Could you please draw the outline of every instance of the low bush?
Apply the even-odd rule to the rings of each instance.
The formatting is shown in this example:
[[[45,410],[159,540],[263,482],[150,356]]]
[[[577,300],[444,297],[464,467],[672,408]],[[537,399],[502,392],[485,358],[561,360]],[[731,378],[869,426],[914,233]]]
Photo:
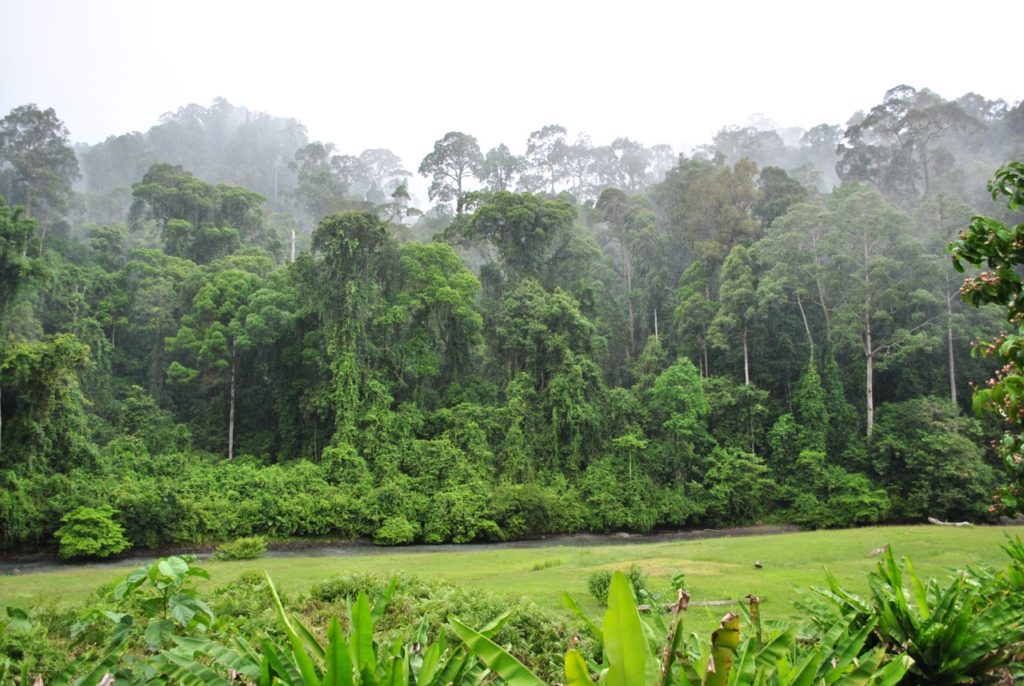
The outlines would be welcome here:
[[[588,578],[588,589],[592,597],[602,604],[607,604],[609,589],[613,573],[612,570],[599,570],[591,574]],[[637,599],[641,601],[648,593],[646,588],[647,578],[643,570],[635,564],[630,566],[627,575]]]
[[[265,538],[261,536],[254,536],[250,537],[244,537],[221,545],[216,549],[214,557],[219,560],[238,560],[257,559],[261,557],[266,553],[267,547],[267,542]]]
[[[412,543],[415,539],[418,533],[418,527],[407,520],[404,516],[398,515],[387,518],[374,535],[374,544],[387,546],[404,545]]]
[[[60,544],[59,555],[64,558],[83,557],[109,557],[130,548],[131,544],[124,536],[123,528],[113,520],[114,511],[108,507],[95,508],[87,507],[79,507],[61,517],[62,526],[54,533]]]

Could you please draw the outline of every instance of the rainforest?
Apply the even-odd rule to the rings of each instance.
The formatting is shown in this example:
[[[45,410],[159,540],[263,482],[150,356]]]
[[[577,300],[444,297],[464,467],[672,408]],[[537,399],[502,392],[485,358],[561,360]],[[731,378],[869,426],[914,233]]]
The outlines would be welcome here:
[[[0,320],[3,334],[0,358],[0,548],[8,552],[58,548],[66,557],[112,555],[131,548],[212,545],[245,537],[371,540],[379,544],[501,541],[577,532],[644,532],[782,522],[812,529],[927,520],[987,522],[1004,513],[994,489],[1005,480],[1000,453],[989,442],[1003,431],[998,417],[971,412],[971,388],[996,375],[997,361],[974,353],[972,343],[1005,328],[1005,310],[965,304],[946,248],[978,214],[1007,221],[1013,213],[985,184],[1003,162],[1024,157],[1024,107],[970,93],[950,101],[925,88],[897,86],[842,124],[798,129],[723,127],[709,143],[684,152],[623,137],[596,142],[556,124],[526,133],[518,152],[503,144],[484,151],[470,132],[444,132],[412,167],[386,148],[347,152],[308,138],[303,124],[218,100],[169,112],[151,129],[74,147],[57,112],[26,103],[0,119]]]

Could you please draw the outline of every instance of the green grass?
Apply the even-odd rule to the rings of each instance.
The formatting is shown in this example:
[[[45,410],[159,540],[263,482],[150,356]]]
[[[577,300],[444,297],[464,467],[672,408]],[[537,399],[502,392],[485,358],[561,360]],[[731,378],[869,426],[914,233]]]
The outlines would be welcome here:
[[[794,617],[797,591],[824,585],[823,567],[828,567],[848,589],[866,592],[866,574],[877,564],[871,550],[892,543],[898,556],[910,556],[921,576],[945,577],[950,570],[969,565],[1005,566],[1007,558],[1000,547],[1008,536],[1021,534],[1020,527],[969,527],[903,526],[712,539],[695,541],[576,547],[497,549],[470,546],[454,552],[407,552],[339,557],[293,557],[224,562],[210,560],[201,563],[211,574],[211,585],[227,584],[247,570],[267,570],[282,591],[300,594],[317,581],[353,571],[388,576],[398,573],[426,578],[441,577],[459,585],[528,597],[544,607],[561,608],[561,591],[568,591],[594,616],[602,611],[587,593],[587,577],[592,571],[640,565],[648,575],[650,588],[668,597],[670,576],[682,571],[693,600],[736,599],[752,593],[761,598],[763,615],[768,618]],[[84,566],[73,570],[0,577],[0,605],[29,606],[42,603],[72,604],[83,600],[99,586],[124,576],[131,568]],[[727,607],[694,608],[690,612],[690,628],[701,631],[711,627]]]

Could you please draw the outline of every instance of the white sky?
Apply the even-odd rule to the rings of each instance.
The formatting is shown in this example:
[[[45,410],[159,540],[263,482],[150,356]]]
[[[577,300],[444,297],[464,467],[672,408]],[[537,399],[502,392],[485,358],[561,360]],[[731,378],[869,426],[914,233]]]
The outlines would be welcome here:
[[[855,111],[876,105],[887,89],[903,82],[953,99],[969,91],[1014,102],[1023,96],[1021,76],[1005,69],[1000,51],[1015,51],[1019,39],[1009,4],[1001,17],[991,3],[880,1],[843,2],[636,0],[617,3],[519,0],[515,2],[465,1],[318,2],[97,0],[0,0],[0,116],[27,101],[55,109],[77,142],[95,143],[110,135],[149,129],[162,113],[192,102],[208,106],[217,95],[237,105],[303,121],[311,138],[334,142],[340,151],[355,154],[368,147],[389,147],[414,171],[435,140],[451,129],[475,135],[484,151],[501,142],[522,153],[529,132],[552,122],[589,134],[596,145],[623,135],[648,145],[668,143],[678,150],[708,141],[723,124],[743,124],[752,113],[764,113],[780,125],[809,127],[822,122],[841,124]]]

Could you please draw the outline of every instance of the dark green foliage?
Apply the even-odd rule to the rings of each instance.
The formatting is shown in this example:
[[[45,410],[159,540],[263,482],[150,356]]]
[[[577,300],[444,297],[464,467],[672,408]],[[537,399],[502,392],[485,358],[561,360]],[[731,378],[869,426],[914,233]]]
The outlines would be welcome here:
[[[890,499],[884,490],[874,487],[871,481],[863,474],[849,472],[836,465],[827,462],[823,453],[811,451],[802,451],[793,466],[792,477],[786,480],[780,490],[780,499],[791,504],[784,512],[786,520],[809,529],[834,528],[869,525],[882,521],[890,509]]]
[[[261,536],[254,536],[252,537],[243,537],[220,545],[216,550],[214,555],[217,559],[224,560],[234,560],[257,559],[261,557],[266,553],[267,547],[267,543],[265,538]]]
[[[921,521],[930,516],[945,520],[976,520],[984,516],[986,494],[990,493],[995,484],[995,471],[985,462],[983,450],[977,444],[981,429],[976,420],[962,416],[959,410],[944,399],[921,398],[880,406],[877,432],[871,443],[873,474],[889,493],[892,518],[903,521]]]
[[[54,534],[60,544],[60,555],[65,558],[84,557],[109,557],[125,550],[132,545],[124,536],[123,528],[113,520],[114,512],[110,507],[100,508],[79,507],[63,516],[61,520],[62,525]]]

